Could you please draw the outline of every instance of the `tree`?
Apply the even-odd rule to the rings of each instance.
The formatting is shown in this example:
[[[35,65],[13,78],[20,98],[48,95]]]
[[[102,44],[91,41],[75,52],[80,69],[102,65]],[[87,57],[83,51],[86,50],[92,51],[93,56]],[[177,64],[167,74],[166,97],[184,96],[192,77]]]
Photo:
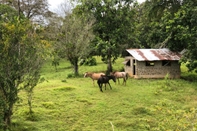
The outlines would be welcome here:
[[[51,17],[46,17],[45,21],[46,23],[45,27],[44,28],[44,32],[42,33],[44,38],[48,41],[49,41],[51,45],[52,45],[50,49],[50,53],[49,53],[52,60],[52,66],[54,66],[56,71],[57,71],[57,66],[59,66],[60,56],[62,56],[58,53],[60,53],[58,44],[56,43],[58,43],[58,39],[57,34],[59,34],[61,27],[63,19],[60,15],[59,17],[58,14],[54,13],[53,14],[49,16]]]
[[[196,58],[197,60],[196,53],[197,51],[195,47],[196,47],[196,27],[197,23],[196,22],[197,18],[195,14],[196,14],[196,1],[194,0],[190,0],[178,1],[180,0],[172,1],[162,0],[158,1],[154,0],[150,0],[152,1],[147,1],[143,7],[143,10],[148,13],[143,16],[143,19],[147,19],[147,21],[141,21],[141,27],[140,25],[138,30],[142,29],[146,29],[146,33],[140,33],[140,36],[146,38],[145,42],[149,47],[156,48],[168,48],[174,51],[180,52],[184,50],[185,52],[182,58],[183,62],[188,62],[187,67],[188,65],[189,70],[196,70],[197,66]]]
[[[19,18],[17,11],[10,7],[6,5],[0,5],[1,14],[0,19],[0,57],[1,61],[0,66],[0,100],[1,102],[0,107],[0,127],[6,130],[10,127],[11,123],[11,117],[13,113],[13,108],[18,99],[18,95],[19,91],[24,89],[31,90],[37,83],[40,77],[39,73],[43,60],[41,56],[43,56],[44,44],[41,42],[38,34],[31,22],[22,15],[21,14]],[[31,110],[31,106],[30,104],[30,112]],[[32,101],[27,101],[30,102]]]
[[[145,3],[141,3],[143,4],[137,5],[135,7],[136,12],[135,15],[135,20],[136,24],[135,28],[134,33],[136,37],[137,45],[134,47],[139,48],[150,48],[149,42],[147,41],[149,41],[149,37],[151,33],[149,32],[151,31],[155,33],[156,33],[157,30],[152,31],[151,28],[152,30],[153,25],[154,25],[156,24],[151,24],[151,23],[148,17],[147,18],[148,14],[148,10],[145,5]],[[150,43],[152,43],[151,41]]]
[[[98,0],[94,1],[88,0],[80,0],[78,1],[82,3],[77,7],[81,10],[82,14],[84,11],[86,14],[90,14],[95,18],[95,22],[93,26],[93,31],[95,35],[94,44],[96,48],[94,49],[96,50],[98,54],[102,56],[102,61],[103,61],[108,64],[107,69],[107,74],[113,70],[112,67],[112,63],[119,57],[122,52],[122,50],[129,46],[132,47],[136,43],[135,39],[135,35],[133,34],[135,25],[134,15],[135,13],[133,6],[134,5],[133,0]],[[127,44],[127,43],[131,43],[132,44]]]
[[[196,50],[197,44],[197,14],[196,16],[197,10],[197,5],[195,1],[192,1],[186,0],[184,1],[183,2],[181,8],[173,15],[167,12],[165,14],[163,18],[162,19],[164,22],[163,26],[165,27],[167,33],[171,35],[166,46],[172,50],[175,51],[179,51],[186,50],[183,59],[184,62],[187,62],[187,67],[188,67],[190,71],[195,70],[197,73],[197,48]]]
[[[63,21],[60,32],[57,37],[58,39],[58,47],[55,48],[58,49],[59,49],[61,57],[65,58],[69,60],[74,69],[74,74],[77,75],[79,74],[78,69],[78,63],[81,58],[85,58],[88,56],[91,49],[89,48],[89,44],[90,42],[93,38],[94,37],[92,33],[91,32],[92,21],[84,21],[79,17],[78,17],[74,14],[67,14]]]
[[[22,14],[27,18],[35,22],[39,22],[39,23],[44,21],[44,18],[50,15],[51,15],[51,13],[48,8],[48,1],[46,0],[1,0],[0,4],[5,4],[13,7],[17,10],[19,14]]]
[[[172,18],[173,16],[173,14],[179,9],[181,5],[181,1],[177,0],[170,1],[168,0],[150,0],[143,3],[139,6],[137,11],[138,21],[137,27],[136,29],[138,33],[138,40],[140,41],[141,45],[141,47],[148,48],[160,48],[163,46],[164,48],[165,44],[163,43],[166,43],[171,35],[171,34],[166,33],[165,29],[162,24],[163,24],[162,19],[160,19],[164,16],[165,12],[168,12],[172,14]]]

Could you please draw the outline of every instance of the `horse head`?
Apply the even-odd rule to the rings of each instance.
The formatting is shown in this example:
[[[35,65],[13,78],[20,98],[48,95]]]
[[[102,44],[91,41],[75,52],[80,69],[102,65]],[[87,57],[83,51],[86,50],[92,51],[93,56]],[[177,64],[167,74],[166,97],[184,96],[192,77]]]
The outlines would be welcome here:
[[[113,75],[111,75],[113,81],[116,82],[116,77]]]
[[[114,72],[110,72],[110,75],[114,75]]]

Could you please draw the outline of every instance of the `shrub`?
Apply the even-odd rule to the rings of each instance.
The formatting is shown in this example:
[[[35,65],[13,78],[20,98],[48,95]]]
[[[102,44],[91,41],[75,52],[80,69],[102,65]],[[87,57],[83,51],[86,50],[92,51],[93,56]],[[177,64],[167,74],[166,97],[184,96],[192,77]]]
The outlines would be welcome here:
[[[67,75],[67,78],[73,78],[74,76],[75,75],[71,73]]]
[[[85,59],[81,59],[81,62],[80,60],[79,65],[82,65],[93,66],[97,65],[96,58],[92,57]]]
[[[197,74],[192,72],[184,72],[183,74],[182,72],[181,79],[183,79],[189,81],[191,81],[192,82],[197,80]]]

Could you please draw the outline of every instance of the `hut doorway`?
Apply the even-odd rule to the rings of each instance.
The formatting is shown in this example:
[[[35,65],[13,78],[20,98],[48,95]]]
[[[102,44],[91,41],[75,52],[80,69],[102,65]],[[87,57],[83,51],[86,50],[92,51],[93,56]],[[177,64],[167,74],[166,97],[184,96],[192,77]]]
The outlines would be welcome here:
[[[135,59],[133,59],[133,75],[135,75],[136,71],[136,66]]]

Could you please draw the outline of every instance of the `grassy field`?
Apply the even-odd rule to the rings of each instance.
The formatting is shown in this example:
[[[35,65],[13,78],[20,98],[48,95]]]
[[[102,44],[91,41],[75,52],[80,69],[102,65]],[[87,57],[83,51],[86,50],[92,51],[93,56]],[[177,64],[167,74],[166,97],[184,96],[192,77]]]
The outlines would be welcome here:
[[[73,71],[69,63],[65,61],[61,62],[57,72],[55,71],[54,67],[52,67],[50,62],[46,63],[42,70],[42,75],[47,81],[37,85],[34,90],[33,101],[33,116],[29,116],[28,111],[27,96],[25,92],[20,92],[20,102],[15,105],[13,118],[13,130],[16,131],[150,131],[197,131],[197,82],[193,81],[193,82],[182,79],[177,79],[173,80],[167,79],[142,79],[138,80],[129,78],[126,86],[116,84],[111,81],[112,91],[108,88],[102,93],[100,92],[98,86],[93,86],[91,78],[83,78],[83,73],[87,71],[105,71],[107,66],[101,62],[99,57],[97,57],[98,66],[80,66],[79,69],[81,76],[77,78],[66,78],[73,73]],[[121,58],[113,65],[115,70],[119,70],[123,68],[122,62],[125,60]],[[189,78],[186,68],[182,67],[184,78]]]

